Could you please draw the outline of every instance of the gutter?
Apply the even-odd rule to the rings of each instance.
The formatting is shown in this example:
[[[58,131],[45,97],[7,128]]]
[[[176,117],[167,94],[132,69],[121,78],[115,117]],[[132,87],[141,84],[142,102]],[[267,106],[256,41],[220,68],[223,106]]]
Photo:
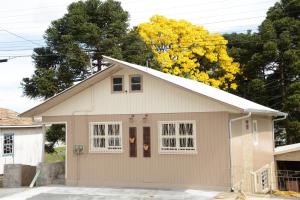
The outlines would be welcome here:
[[[234,190],[233,185],[233,179],[232,174],[233,176],[232,160],[232,146],[231,142],[232,134],[232,123],[239,120],[245,119],[251,117],[252,113],[250,111],[248,114],[240,117],[234,118],[229,120],[229,131],[230,147],[230,165],[231,177],[230,175],[231,179],[230,181],[231,183],[231,188],[232,192]]]
[[[273,155],[275,151],[275,130],[274,125],[276,121],[286,120],[285,119],[287,118],[288,114],[287,113],[283,113],[283,117],[277,118],[272,120],[272,132],[273,146]]]

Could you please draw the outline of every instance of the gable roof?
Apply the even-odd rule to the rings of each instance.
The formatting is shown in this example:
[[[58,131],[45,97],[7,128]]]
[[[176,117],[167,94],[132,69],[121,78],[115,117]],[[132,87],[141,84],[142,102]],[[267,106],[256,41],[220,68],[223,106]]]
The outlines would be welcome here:
[[[224,103],[237,109],[243,112],[249,112],[265,114],[275,116],[279,116],[286,115],[286,113],[281,112],[256,103],[237,96],[221,90],[199,82],[192,80],[164,73],[160,71],[134,64],[112,58],[111,57],[103,56],[104,60],[115,65],[96,73],[79,83],[48,99],[44,102],[19,115],[22,116],[34,116],[41,113],[54,106],[62,102],[68,98],[80,92],[99,81],[103,79],[124,67],[137,70],[168,82],[196,93],[197,94],[202,95],[222,103]]]
[[[2,108],[0,108],[0,128],[15,127],[22,127],[35,126],[33,120],[30,118],[22,118],[18,117],[18,114],[20,114],[16,112],[8,109]]]

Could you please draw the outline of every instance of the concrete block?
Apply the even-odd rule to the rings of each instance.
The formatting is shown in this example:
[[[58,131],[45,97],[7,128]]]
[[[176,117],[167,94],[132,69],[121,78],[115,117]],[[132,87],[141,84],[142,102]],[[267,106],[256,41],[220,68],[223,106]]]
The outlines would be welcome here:
[[[36,171],[36,167],[34,166],[25,165],[19,164],[5,164],[4,167],[3,183],[3,187],[14,187],[29,186],[30,183],[33,178]]]
[[[37,166],[37,170],[40,170],[40,174],[36,182],[37,187],[38,186],[42,186],[52,184],[64,183],[64,177],[63,179],[65,172],[65,163],[63,162],[56,162],[54,163],[41,163]]]

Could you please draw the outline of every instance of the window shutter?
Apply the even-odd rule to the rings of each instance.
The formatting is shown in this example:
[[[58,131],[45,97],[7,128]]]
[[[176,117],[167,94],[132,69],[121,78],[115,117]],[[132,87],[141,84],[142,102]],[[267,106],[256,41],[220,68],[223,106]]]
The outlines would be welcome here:
[[[130,157],[137,157],[137,144],[136,131],[136,127],[130,127],[129,130],[129,151]]]
[[[150,133],[150,127],[143,127],[143,153],[144,157],[151,157],[151,144],[150,140],[151,142]]]

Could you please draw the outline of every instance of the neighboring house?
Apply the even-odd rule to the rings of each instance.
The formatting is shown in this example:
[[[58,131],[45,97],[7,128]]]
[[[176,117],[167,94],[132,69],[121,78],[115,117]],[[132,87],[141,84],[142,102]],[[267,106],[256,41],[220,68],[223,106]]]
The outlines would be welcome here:
[[[114,186],[164,188],[201,188],[223,190],[237,189],[241,187],[247,191],[252,184],[252,174],[263,167],[274,165],[272,122],[273,117],[282,116],[286,114],[255,103],[223,91],[195,81],[171,75],[155,70],[103,56],[105,60],[114,65],[93,75],[80,83],[62,92],[20,115],[24,117],[42,117],[43,123],[65,123],[67,127],[66,136],[67,145],[66,166],[66,184],[73,185]],[[270,188],[269,183],[271,178],[264,172],[260,183],[263,189]]]
[[[0,174],[3,174],[4,164],[22,164],[31,165],[35,166],[42,161],[43,145],[43,138],[42,125],[34,124],[31,118],[23,118],[17,117],[18,113],[4,108],[0,108]]]
[[[300,143],[296,143],[298,144],[285,145],[285,146],[276,147],[274,152],[277,170],[277,177],[278,185],[279,189],[300,192]]]

